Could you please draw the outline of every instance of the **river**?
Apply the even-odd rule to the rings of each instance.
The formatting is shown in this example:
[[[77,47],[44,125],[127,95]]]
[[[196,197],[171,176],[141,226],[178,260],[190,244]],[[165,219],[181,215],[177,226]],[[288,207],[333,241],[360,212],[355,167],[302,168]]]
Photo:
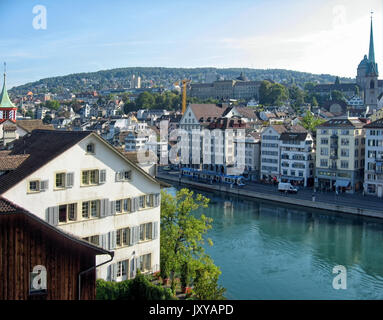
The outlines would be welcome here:
[[[383,220],[341,214],[261,201],[253,199],[203,191],[193,190],[210,198],[209,208],[198,211],[196,215],[203,214],[214,219],[212,228],[207,235],[215,244],[211,247],[206,246],[206,251],[221,269],[220,284],[227,289],[225,296],[229,299],[250,300],[257,299],[383,299]],[[347,289],[333,289],[333,281],[337,274],[333,274],[333,267],[343,265],[347,269],[346,281]],[[173,195],[179,186],[167,189]]]

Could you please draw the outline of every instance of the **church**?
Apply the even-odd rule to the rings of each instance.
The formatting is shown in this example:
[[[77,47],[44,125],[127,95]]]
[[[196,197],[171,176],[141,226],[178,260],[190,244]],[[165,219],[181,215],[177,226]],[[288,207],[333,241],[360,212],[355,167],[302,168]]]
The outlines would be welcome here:
[[[347,105],[351,107],[355,107],[353,102],[356,98],[358,101],[358,105],[356,108],[361,108],[366,110],[368,114],[372,114],[375,111],[383,106],[383,80],[378,80],[379,73],[378,72],[378,65],[375,60],[374,40],[373,31],[373,22],[371,17],[369,52],[359,64],[357,70],[356,83],[346,83],[324,84],[320,84],[314,87],[313,90],[321,95],[329,95],[331,101],[331,92],[335,90],[342,92],[348,101]],[[331,112],[334,110],[328,110]],[[342,110],[336,110],[339,112]]]
[[[366,54],[363,59],[360,63],[357,69],[356,83],[361,88],[360,92],[364,101],[366,108],[372,111],[377,109],[378,105],[378,100],[380,96],[383,91],[383,80],[378,80],[378,65],[375,61],[374,41],[373,34],[373,24],[371,19],[370,41],[368,58]]]

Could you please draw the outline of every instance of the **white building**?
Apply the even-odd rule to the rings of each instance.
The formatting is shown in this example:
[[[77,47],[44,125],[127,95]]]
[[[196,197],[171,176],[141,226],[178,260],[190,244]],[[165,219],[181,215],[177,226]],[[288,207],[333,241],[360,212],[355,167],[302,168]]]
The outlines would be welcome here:
[[[31,135],[18,140],[9,156],[29,155],[17,167],[9,170],[0,176],[0,194],[16,204],[25,208],[39,217],[67,232],[89,241],[115,253],[113,261],[97,268],[97,278],[118,281],[134,277],[138,268],[145,272],[156,272],[159,266],[160,183],[93,132],[81,132],[35,130]],[[97,265],[108,260],[108,256],[97,257]]]
[[[283,175],[284,180],[291,181],[294,176],[298,177],[293,180],[305,180],[307,184],[307,177],[305,173],[300,178],[298,171],[291,165],[298,160],[294,158],[305,158],[304,162],[309,161],[309,155],[311,155],[311,150],[305,145],[306,141],[310,141],[310,145],[311,147],[313,142],[311,137],[303,127],[299,125],[294,126],[276,125],[271,125],[263,130],[261,137],[261,179],[268,180],[281,181]],[[301,141],[295,141],[289,134],[300,136],[305,139]],[[282,152],[285,158],[289,157],[289,159],[282,159]],[[282,161],[284,162],[284,166],[282,168]]]
[[[379,197],[379,198],[383,197],[383,119],[379,119],[365,126],[366,132],[365,157],[364,180],[364,189],[367,194],[375,195]]]
[[[280,146],[281,150],[281,181],[303,186],[305,187],[313,185],[314,169],[314,161],[315,155],[313,138],[309,132],[292,132],[288,131],[281,134],[280,138],[281,142]]]

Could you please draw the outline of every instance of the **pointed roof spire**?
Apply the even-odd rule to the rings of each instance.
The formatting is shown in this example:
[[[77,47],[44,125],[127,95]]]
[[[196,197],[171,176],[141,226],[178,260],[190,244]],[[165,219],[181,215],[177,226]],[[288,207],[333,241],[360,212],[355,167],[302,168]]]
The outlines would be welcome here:
[[[6,87],[6,64],[4,61],[4,79],[3,88],[0,94],[0,108],[16,108],[16,107],[11,101],[9,98],[8,93]]]
[[[373,36],[373,12],[371,12],[371,23],[370,38],[369,53],[369,57],[368,57],[370,62],[374,62],[375,63],[374,43]]]

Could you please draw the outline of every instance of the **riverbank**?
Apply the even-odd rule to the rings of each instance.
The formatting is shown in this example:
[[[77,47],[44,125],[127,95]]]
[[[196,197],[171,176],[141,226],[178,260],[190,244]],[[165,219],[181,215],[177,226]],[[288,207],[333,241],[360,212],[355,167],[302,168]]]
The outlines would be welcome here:
[[[232,188],[228,185],[220,184],[214,184],[212,185],[199,182],[193,181],[185,177],[181,178],[177,175],[168,173],[159,172],[156,178],[165,182],[180,183],[192,186],[204,190],[209,190],[232,194],[245,196],[253,198],[266,200],[274,202],[282,203],[309,208],[313,208],[349,214],[378,218],[383,218],[383,207],[377,199],[377,208],[373,208],[369,202],[371,208],[367,208],[361,203],[369,200],[359,200],[356,196],[352,198],[348,197],[343,198],[339,197],[329,200],[330,196],[322,196],[318,194],[315,195],[315,202],[308,198],[307,191],[304,195],[301,191],[296,195],[282,195],[265,189],[264,192],[257,190],[252,190],[250,185],[243,188]],[[339,198],[343,201],[338,201]],[[326,197],[329,199],[326,201]]]

